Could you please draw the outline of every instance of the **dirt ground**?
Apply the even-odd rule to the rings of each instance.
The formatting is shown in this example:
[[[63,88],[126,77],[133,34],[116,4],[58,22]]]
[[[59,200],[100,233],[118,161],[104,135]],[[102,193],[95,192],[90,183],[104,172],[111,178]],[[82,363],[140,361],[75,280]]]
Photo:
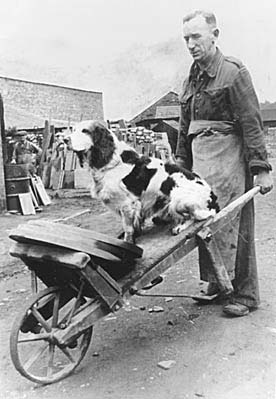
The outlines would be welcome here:
[[[231,399],[276,399],[276,298],[275,294],[276,278],[276,188],[268,196],[256,196],[256,242],[262,303],[259,309],[245,317],[232,319],[222,316],[221,304],[199,305],[191,299],[177,298],[166,302],[164,298],[147,298],[135,297],[111,318],[104,319],[95,326],[93,339],[87,354],[76,372],[66,379],[52,385],[40,386],[29,381],[18,374],[11,362],[9,354],[9,337],[13,321],[25,301],[31,295],[29,271],[20,261],[7,255],[10,244],[8,237],[9,230],[33,218],[57,218],[64,217],[92,206],[92,213],[79,218],[75,224],[87,225],[92,223],[96,230],[104,231],[108,226],[103,225],[107,211],[102,205],[86,196],[75,198],[54,198],[53,203],[40,214],[29,217],[5,215],[0,216],[0,233],[1,237],[0,252],[0,379],[1,385],[0,398],[55,399],[85,398],[112,399],[182,399],[186,398]],[[195,250],[165,273],[163,283],[151,290],[151,293],[194,293],[202,290],[203,284],[198,278],[197,255]],[[172,360],[176,363],[168,370],[161,369],[157,365],[161,360]],[[165,310],[159,313],[148,312],[156,304]]]

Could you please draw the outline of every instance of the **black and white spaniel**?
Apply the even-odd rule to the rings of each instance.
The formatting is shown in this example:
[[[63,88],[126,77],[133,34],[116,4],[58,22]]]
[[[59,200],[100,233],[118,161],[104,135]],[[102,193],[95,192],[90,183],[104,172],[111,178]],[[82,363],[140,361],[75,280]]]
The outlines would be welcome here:
[[[75,125],[72,133],[69,137],[70,146],[78,155],[81,165],[88,162],[92,178],[91,196],[101,200],[113,211],[121,216],[124,233],[124,241],[134,242],[135,233],[140,232],[142,224],[146,218],[150,218],[156,215],[170,217],[175,225],[172,231],[175,235],[184,229],[186,220],[203,220],[215,214],[218,209],[215,197],[207,183],[191,172],[179,169],[176,165],[166,164],[160,159],[141,156],[131,147],[124,142],[118,140],[115,134],[98,121],[83,121]]]

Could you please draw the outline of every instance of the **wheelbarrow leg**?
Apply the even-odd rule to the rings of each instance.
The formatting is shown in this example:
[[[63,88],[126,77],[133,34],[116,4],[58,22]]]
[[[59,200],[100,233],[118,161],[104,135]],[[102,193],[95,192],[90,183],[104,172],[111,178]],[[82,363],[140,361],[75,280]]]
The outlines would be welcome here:
[[[226,269],[224,263],[221,253],[215,241],[212,236],[210,229],[206,227],[197,234],[204,242],[206,250],[210,256],[212,268],[217,281],[218,286],[221,292],[225,295],[229,295],[234,291],[233,286],[229,277]]]
[[[36,294],[38,291],[38,283],[36,274],[34,270],[31,270],[31,289],[33,294]]]

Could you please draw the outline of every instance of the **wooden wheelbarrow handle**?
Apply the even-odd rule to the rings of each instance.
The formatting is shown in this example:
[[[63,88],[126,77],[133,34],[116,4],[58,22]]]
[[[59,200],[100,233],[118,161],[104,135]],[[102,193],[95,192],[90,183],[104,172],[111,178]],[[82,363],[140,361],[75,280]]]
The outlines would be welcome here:
[[[240,211],[249,201],[253,199],[256,194],[260,192],[260,186],[256,186],[251,189],[232,202],[224,208],[218,213],[216,214],[214,218],[210,219],[205,223],[204,222],[204,227],[210,227],[213,233],[219,230],[224,225],[228,223],[234,218],[236,217],[238,211]]]

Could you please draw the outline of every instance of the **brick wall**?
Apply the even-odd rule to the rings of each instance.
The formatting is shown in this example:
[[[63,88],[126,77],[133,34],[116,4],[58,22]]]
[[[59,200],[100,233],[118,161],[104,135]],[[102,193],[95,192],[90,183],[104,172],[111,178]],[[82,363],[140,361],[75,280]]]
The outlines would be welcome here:
[[[0,90],[3,96],[5,112],[5,121],[6,127],[15,126],[18,128],[32,128],[35,126],[41,127],[44,125],[43,120],[52,118],[53,124],[63,125],[67,126],[68,120],[72,122],[87,119],[91,119],[104,120],[103,103],[102,93],[46,84],[13,79],[4,77],[0,77]]]

